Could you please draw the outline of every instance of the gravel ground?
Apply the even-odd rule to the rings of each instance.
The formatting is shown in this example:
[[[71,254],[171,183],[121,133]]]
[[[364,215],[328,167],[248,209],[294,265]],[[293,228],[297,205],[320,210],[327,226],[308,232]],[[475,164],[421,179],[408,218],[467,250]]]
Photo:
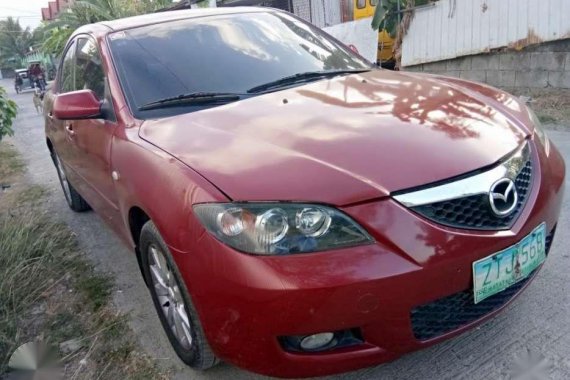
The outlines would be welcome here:
[[[567,195],[551,254],[543,269],[525,293],[501,314],[481,327],[454,339],[425,350],[410,354],[388,364],[330,377],[327,379],[488,379],[509,378],[520,361],[528,363],[527,355],[544,359],[544,366],[552,379],[570,379],[570,292],[569,269],[570,263],[570,196]],[[15,95],[10,80],[0,82],[20,107],[20,114],[15,124],[16,136],[11,139],[28,163],[30,180],[49,189],[48,201],[54,217],[66,222],[77,235],[82,247],[101,270],[115,275],[117,287],[113,298],[119,310],[132,314],[131,324],[143,348],[165,366],[172,369],[172,379],[240,380],[264,378],[224,364],[204,373],[192,371],[179,361],[170,347],[155,313],[149,294],[142,281],[135,257],[94,213],[75,214],[67,208],[44,142],[43,119],[34,111],[31,92]],[[555,128],[548,133],[570,165],[570,133]],[[566,175],[566,186],[570,189],[570,175]]]

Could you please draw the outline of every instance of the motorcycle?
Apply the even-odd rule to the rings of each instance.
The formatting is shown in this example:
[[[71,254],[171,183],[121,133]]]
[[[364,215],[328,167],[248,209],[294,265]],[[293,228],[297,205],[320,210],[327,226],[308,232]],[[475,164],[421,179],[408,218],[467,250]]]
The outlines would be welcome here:
[[[33,86],[34,88],[38,88],[43,92],[45,91],[46,87],[46,82],[43,75],[37,75],[33,80]]]

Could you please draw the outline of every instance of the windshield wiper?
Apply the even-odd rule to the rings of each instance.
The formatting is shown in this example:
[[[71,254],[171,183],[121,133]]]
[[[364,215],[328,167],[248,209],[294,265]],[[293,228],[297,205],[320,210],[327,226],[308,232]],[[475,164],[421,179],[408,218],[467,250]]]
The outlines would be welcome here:
[[[230,93],[202,92],[197,92],[193,93],[183,94],[176,96],[157,100],[143,105],[138,108],[139,111],[149,110],[187,104],[198,104],[227,103],[239,100],[242,98],[242,94]]]
[[[345,74],[350,74],[361,73],[370,71],[370,69],[354,69],[350,70],[337,70],[319,71],[299,73],[256,86],[248,90],[247,93],[257,93],[289,86],[298,83],[304,83],[315,80],[332,77]]]

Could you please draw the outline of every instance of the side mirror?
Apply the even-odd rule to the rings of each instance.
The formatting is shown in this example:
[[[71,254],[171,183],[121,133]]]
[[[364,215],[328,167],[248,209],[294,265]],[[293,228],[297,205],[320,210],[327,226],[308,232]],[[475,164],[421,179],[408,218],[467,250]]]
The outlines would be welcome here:
[[[54,101],[52,113],[55,118],[61,120],[92,119],[97,119],[102,117],[101,108],[101,102],[92,90],[80,90],[57,95]]]

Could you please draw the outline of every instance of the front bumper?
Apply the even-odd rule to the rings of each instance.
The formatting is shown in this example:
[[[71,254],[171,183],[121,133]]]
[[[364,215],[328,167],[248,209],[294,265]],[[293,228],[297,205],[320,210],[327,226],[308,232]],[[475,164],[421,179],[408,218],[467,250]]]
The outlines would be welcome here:
[[[559,215],[564,187],[564,162],[553,145],[548,156],[542,149],[535,150],[536,160],[540,165],[533,179],[533,187],[525,208],[511,228],[504,231],[468,231],[441,226],[421,217],[390,199],[352,206],[343,209],[374,236],[376,244],[321,253],[292,255],[285,257],[264,257],[241,254],[222,244],[206,233],[202,233],[190,253],[173,252],[192,296],[211,347],[220,358],[254,372],[283,377],[299,377],[323,375],[351,370],[392,360],[405,353],[425,347],[458,334],[494,315],[512,300],[532,279],[516,284],[498,297],[488,298],[495,303],[490,308],[485,301],[474,311],[468,298],[472,287],[471,265],[475,261],[516,243],[542,222],[546,222],[547,231],[553,232]],[[359,329],[365,342],[359,345],[318,353],[294,353],[285,351],[278,341],[279,336],[303,335],[346,329]],[[444,313],[462,316],[453,323],[437,323],[443,318],[435,313]],[[461,311],[456,300],[450,303],[444,301],[462,297],[465,310]]]

